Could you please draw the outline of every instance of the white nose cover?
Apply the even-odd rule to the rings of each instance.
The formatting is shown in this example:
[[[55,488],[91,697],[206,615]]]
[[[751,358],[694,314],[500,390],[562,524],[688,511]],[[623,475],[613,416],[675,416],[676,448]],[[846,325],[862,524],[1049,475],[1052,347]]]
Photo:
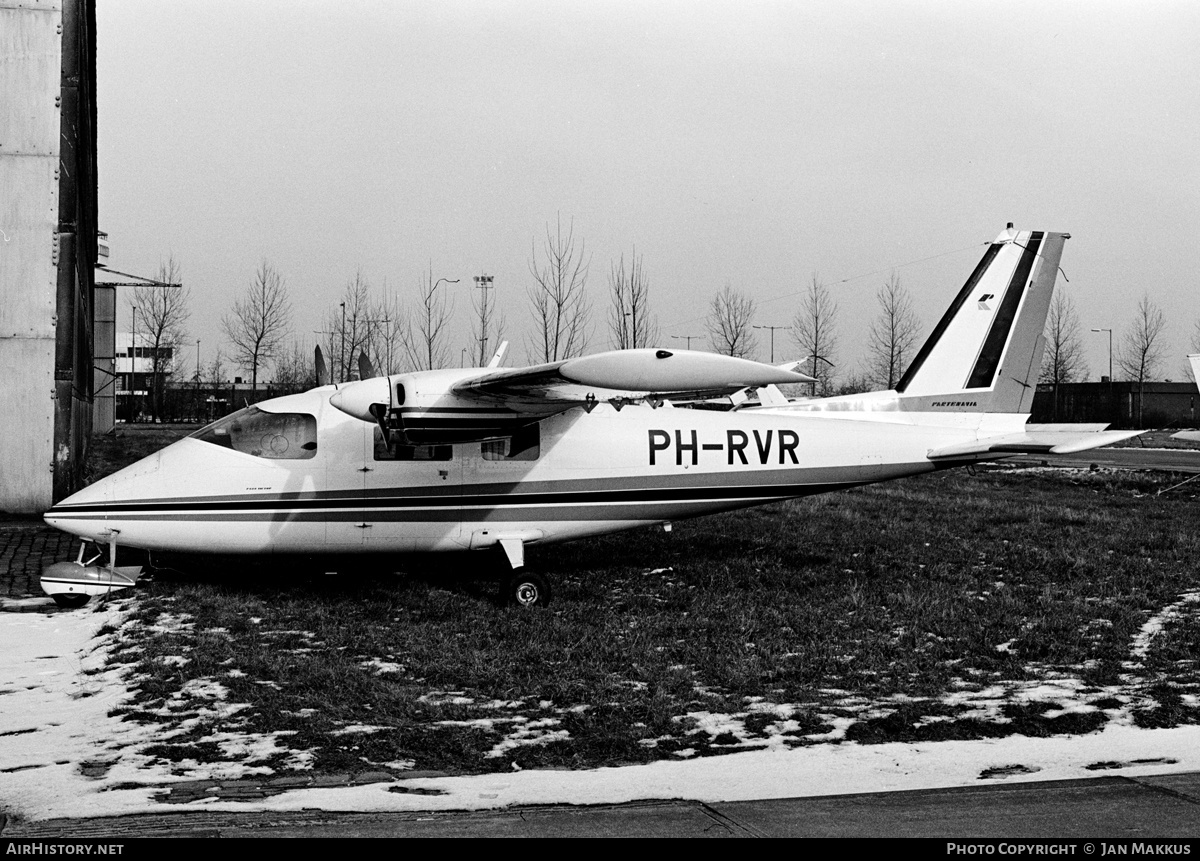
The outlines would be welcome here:
[[[369,408],[374,404],[382,404],[386,409],[390,404],[390,377],[376,377],[370,379],[353,382],[340,386],[330,397],[329,401],[332,406],[349,415],[366,422],[374,423],[375,419]]]

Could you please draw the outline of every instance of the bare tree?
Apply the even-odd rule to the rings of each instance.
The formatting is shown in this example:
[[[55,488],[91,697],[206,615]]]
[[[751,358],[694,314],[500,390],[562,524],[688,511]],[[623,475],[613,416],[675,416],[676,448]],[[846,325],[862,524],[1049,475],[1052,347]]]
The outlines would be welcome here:
[[[1200,320],[1197,320],[1194,324],[1189,347],[1190,354],[1200,354]],[[1194,371],[1190,361],[1185,360],[1183,364],[1183,377],[1186,379],[1191,379],[1195,382],[1200,382],[1195,379]]]
[[[224,413],[217,408],[218,403],[223,401],[221,396],[229,382],[225,361],[225,356],[222,350],[218,348],[213,354],[211,359],[203,369],[201,376],[201,384],[209,391],[206,418],[210,422]]]
[[[813,385],[813,394],[828,394],[832,390],[834,362],[837,340],[835,329],[838,306],[815,274],[803,296],[800,307],[793,320],[793,339],[802,354],[802,358],[810,361],[809,374],[818,380]]]
[[[162,412],[166,376],[174,372],[180,360],[179,351],[185,336],[184,326],[190,314],[188,307],[189,291],[180,285],[180,269],[172,255],[160,265],[156,284],[135,288],[135,320],[141,324],[140,342],[148,344],[152,363],[153,391],[151,395],[152,419],[157,422]]]
[[[204,373],[206,385],[211,388],[219,389],[229,382],[225,361],[224,353],[218,348],[214,354],[211,360],[206,367]]]
[[[752,330],[752,324],[756,311],[756,304],[751,298],[728,283],[712,299],[705,322],[713,350],[720,353],[740,358],[751,358],[756,348],[756,340]]]
[[[918,339],[920,324],[913,308],[911,298],[894,272],[889,279],[877,292],[876,297],[879,304],[879,314],[871,325],[868,340],[868,376],[875,385],[889,390],[894,388],[904,374]]]
[[[1056,292],[1049,310],[1045,332],[1045,347],[1039,381],[1056,385],[1078,381],[1087,375],[1078,317],[1072,301],[1066,292]]]
[[[241,366],[251,370],[252,398],[256,399],[259,370],[263,365],[278,358],[281,346],[289,333],[291,321],[291,305],[282,275],[268,262],[264,260],[242,299],[235,301],[233,313],[222,317],[223,331],[234,349],[233,359]]]
[[[1129,327],[1123,333],[1117,361],[1119,368],[1126,379],[1137,383],[1138,399],[1135,419],[1138,426],[1142,424],[1142,406],[1144,381],[1158,375],[1162,360],[1164,347],[1163,338],[1166,322],[1162,311],[1144,294],[1138,305],[1138,309]]]
[[[1059,412],[1059,385],[1074,382],[1087,376],[1078,318],[1069,296],[1062,290],[1055,294],[1048,314],[1044,336],[1045,348],[1038,382],[1052,384],[1054,398],[1053,419],[1057,421]]]
[[[419,295],[416,307],[409,317],[402,333],[402,343],[409,366],[417,370],[429,370],[447,367],[449,363],[449,346],[447,342],[447,330],[453,313],[453,301],[447,302],[445,289],[438,290],[440,283],[452,283],[445,279],[434,280],[431,265],[428,273],[422,276]]]
[[[547,225],[543,253],[546,261],[539,266],[535,247],[531,253],[529,269],[534,281],[527,293],[534,316],[534,334],[527,347],[533,361],[549,362],[581,355],[586,346],[590,308],[585,292],[589,265],[584,259],[585,249],[582,240],[576,245],[572,221],[564,236],[559,216],[553,235]]]
[[[346,285],[341,302],[327,310],[324,320],[324,328],[321,334],[327,335],[328,355],[331,359],[333,382],[341,382],[350,380],[357,367],[357,360],[362,351],[370,346],[371,324],[375,311],[371,303],[370,286],[360,269]]]
[[[634,249],[628,270],[623,256],[611,265],[609,280],[611,300],[609,324],[614,343],[618,349],[645,347],[657,341],[659,336],[657,321],[649,309],[649,284],[645,276],[641,258]]]
[[[406,314],[401,299],[396,293],[388,291],[385,280],[383,297],[370,305],[365,349],[377,374],[390,374],[399,372],[406,365],[405,352],[405,342],[408,327]]]
[[[316,384],[316,373],[312,349],[298,340],[292,340],[289,346],[281,348],[275,363],[275,384],[283,393],[293,393],[313,388]]]

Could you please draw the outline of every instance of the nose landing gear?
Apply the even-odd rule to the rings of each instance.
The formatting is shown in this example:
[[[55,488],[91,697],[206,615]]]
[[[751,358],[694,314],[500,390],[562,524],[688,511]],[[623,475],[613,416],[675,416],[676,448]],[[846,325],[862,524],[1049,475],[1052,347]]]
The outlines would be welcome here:
[[[99,565],[103,552],[99,551],[86,559],[89,542],[85,540],[81,545],[78,556],[74,561],[53,563],[45,568],[40,579],[41,588],[61,608],[78,608],[84,606],[92,595],[107,595],[135,584],[142,572],[142,566],[119,566],[115,564],[117,552],[117,533],[114,529],[108,536],[108,561]]]

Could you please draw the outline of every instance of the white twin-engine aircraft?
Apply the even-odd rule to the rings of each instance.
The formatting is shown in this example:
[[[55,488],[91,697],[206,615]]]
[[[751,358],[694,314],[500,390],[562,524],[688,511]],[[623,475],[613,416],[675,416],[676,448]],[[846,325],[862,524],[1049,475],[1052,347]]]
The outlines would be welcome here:
[[[513,572],[507,594],[519,605],[543,604],[550,595],[545,579],[524,569],[526,545],[563,541],[830,491],[1021,453],[1068,453],[1105,445],[1137,433],[1104,431],[1104,425],[1027,425],[1043,348],[1043,330],[1066,234],[1012,230],[1011,224],[991,245],[894,390],[819,399],[787,400],[775,386],[811,379],[778,367],[702,352],[650,349],[618,351],[519,369],[449,369],[375,377],[266,401],[238,411],[61,501],[45,515],[47,523],[109,549],[107,563],[80,558],[48,568],[42,586],[65,605],[132,583],[137,573],[114,565],[117,545],[180,553],[341,555],[501,548]],[[685,406],[726,396],[741,404],[720,411]]]

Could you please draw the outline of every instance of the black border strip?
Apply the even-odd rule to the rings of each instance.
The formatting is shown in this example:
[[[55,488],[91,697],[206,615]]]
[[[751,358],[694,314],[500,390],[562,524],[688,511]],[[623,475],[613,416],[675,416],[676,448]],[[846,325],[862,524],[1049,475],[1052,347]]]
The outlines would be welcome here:
[[[965,389],[988,388],[993,385],[1028,279],[1043,238],[1044,232],[1033,232],[1006,289],[1002,302],[978,356],[976,364],[965,385]]]
[[[909,386],[953,319],[967,299],[1000,250],[1006,243],[992,243],[972,273],[915,358],[906,371],[896,388],[896,392],[903,392]]]

